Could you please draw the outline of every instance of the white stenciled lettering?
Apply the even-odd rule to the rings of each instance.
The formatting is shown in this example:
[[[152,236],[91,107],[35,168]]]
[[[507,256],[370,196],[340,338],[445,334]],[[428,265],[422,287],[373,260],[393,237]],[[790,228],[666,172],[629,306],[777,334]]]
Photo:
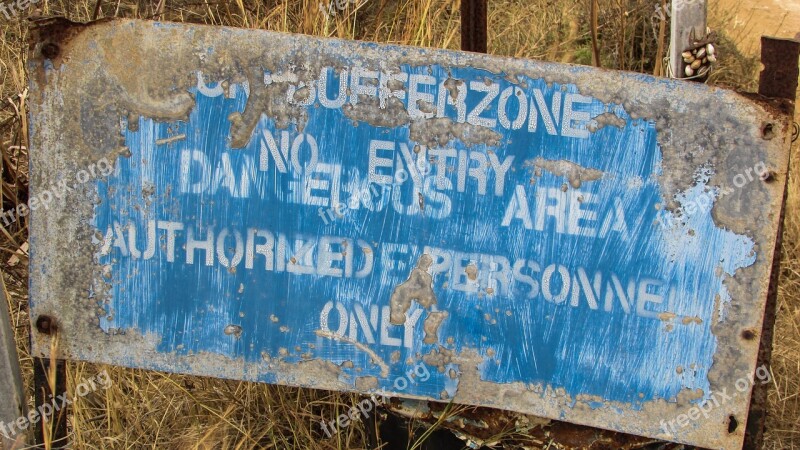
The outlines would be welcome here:
[[[180,158],[180,172],[179,185],[181,193],[200,194],[215,194],[221,189],[234,198],[246,198],[250,196],[251,188],[257,180],[257,172],[252,157],[248,155],[242,155],[240,165],[235,168],[229,152],[223,152],[214,168],[205,153],[195,150],[182,150]]]
[[[370,305],[368,311],[361,303],[356,303],[350,308],[339,302],[328,301],[323,307],[319,315],[320,330],[327,333],[332,333],[338,336],[348,338],[349,340],[392,347],[414,348],[415,332],[417,324],[424,311],[420,308],[408,312],[404,325],[395,326],[390,323],[391,310],[389,306]]]
[[[589,137],[589,132],[586,126],[590,119],[590,112],[575,109],[575,104],[582,104],[586,105],[591,104],[592,99],[579,94],[567,93],[565,97],[564,106],[564,114],[562,124],[562,135],[568,137],[581,138],[585,139]],[[583,127],[577,127],[578,124],[583,124]]]
[[[516,130],[521,129],[527,119],[528,111],[528,100],[524,95],[522,90],[515,86],[505,88],[500,95],[498,107],[498,116],[501,126],[506,129]],[[518,108],[516,116],[513,121],[509,118],[508,111],[509,99],[515,98],[518,104]]]
[[[352,67],[322,67],[316,80],[302,80],[291,71],[277,74],[265,73],[265,84],[288,83],[287,94],[291,104],[307,107],[317,104],[327,109],[340,109],[348,102],[353,106],[368,98],[377,98],[379,108],[386,109],[394,98],[404,103],[405,108],[411,120],[451,117],[457,122],[490,128],[500,127],[507,130],[526,130],[531,133],[544,133],[582,139],[591,137],[588,128],[594,99],[571,92],[563,86],[551,89],[522,87],[515,84],[510,86],[504,81],[487,78],[480,80],[463,80],[450,77],[438,77],[436,72],[421,73],[387,70],[377,71],[359,65]],[[210,95],[221,95],[221,86],[208,87],[198,73],[198,88]]]
[[[351,91],[350,102],[353,105],[357,105],[359,101],[359,96],[377,97],[378,91],[378,72],[370,70],[360,66],[356,66],[351,69],[351,83],[350,87]]]
[[[626,242],[629,238],[629,228],[622,201],[619,197],[614,197],[603,214],[596,194],[586,191],[574,189],[566,192],[558,188],[536,187],[533,193],[533,207],[524,185],[517,184],[509,199],[500,226],[505,227],[520,225],[526,230],[545,231],[576,236],[607,238],[614,235]]]
[[[345,104],[347,97],[347,88],[349,76],[349,70],[343,69],[338,72],[338,76],[333,80],[331,80],[336,72],[333,68],[329,67],[322,68],[318,82],[318,96],[320,104],[324,107],[333,109],[340,108]],[[338,87],[335,98],[330,98],[328,94],[329,85],[336,85],[338,80]]]
[[[264,268],[268,271],[272,271],[274,267],[274,255],[273,250],[275,243],[274,235],[270,232],[265,230],[250,228],[247,233],[247,238],[245,250],[245,268],[249,269],[253,269],[256,255],[260,255],[264,257],[265,263]],[[264,239],[263,243],[256,243],[256,238]]]
[[[181,193],[201,194],[207,190],[211,183],[211,174],[212,172],[210,164],[204,153],[197,150],[184,150],[181,152],[180,165],[180,179],[179,184]]]
[[[269,129],[265,128],[262,133],[259,156],[259,171],[265,171],[269,170],[269,159],[273,160],[279,173],[287,173],[290,167],[297,173],[309,172],[314,170],[319,160],[319,148],[316,140],[312,135],[305,133],[299,134],[292,139],[288,131],[281,131],[280,140],[276,141],[275,137]],[[302,158],[301,153],[307,153],[307,158]]]
[[[391,141],[371,140],[369,144],[368,160],[368,182],[383,185],[389,185],[393,183],[394,177],[394,156],[387,157],[385,152],[389,151],[394,152],[395,148],[395,143]],[[379,155],[380,150],[383,156]]]
[[[237,230],[235,230],[231,233],[228,228],[224,228],[217,237],[217,257],[221,265],[226,268],[233,268],[237,267],[243,258],[244,254],[244,242],[241,233]],[[230,258],[228,255],[230,253],[227,246],[227,237],[231,234],[233,234],[234,240],[234,246],[230,248],[233,250],[233,254]]]
[[[446,289],[463,292],[469,296],[497,295],[502,297],[535,299],[540,298],[555,305],[601,311],[612,312],[619,308],[622,314],[635,314],[641,317],[657,319],[661,312],[674,310],[677,289],[662,280],[645,276],[628,278],[626,289],[621,277],[614,272],[596,271],[592,274],[584,267],[571,267],[556,263],[541,265],[536,261],[528,259],[517,259],[512,263],[505,256],[464,252],[427,246],[422,251],[433,260],[428,271],[435,280],[442,277],[450,281],[445,285]],[[383,249],[393,248],[398,244],[384,244]],[[393,271],[391,276],[402,276]]]
[[[497,119],[482,117],[481,114],[487,110],[499,93],[499,84],[491,82],[472,81],[469,84],[470,89],[476,92],[482,92],[487,94],[482,99],[467,116],[467,122],[473,125],[494,128],[497,123]]]
[[[420,86],[424,85],[431,86],[436,85],[436,80],[432,75],[410,74],[409,79],[408,106],[408,114],[412,119],[433,118],[436,111],[433,111],[434,101],[434,95],[422,91]],[[431,109],[423,112],[422,108],[427,109],[426,106]]]

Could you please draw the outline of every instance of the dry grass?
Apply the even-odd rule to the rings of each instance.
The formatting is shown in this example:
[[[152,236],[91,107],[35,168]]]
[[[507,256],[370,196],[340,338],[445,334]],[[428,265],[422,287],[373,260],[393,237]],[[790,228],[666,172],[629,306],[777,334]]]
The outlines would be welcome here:
[[[254,448],[341,449],[365,448],[365,424],[355,424],[333,439],[324,439],[317,424],[321,418],[333,418],[358,400],[354,395],[182,376],[72,362],[68,364],[68,384],[71,390],[82,380],[107,369],[114,386],[86,396],[74,404],[70,435],[75,448],[173,448],[177,449]],[[327,21],[318,10],[318,0],[244,0],[226,1],[204,0],[107,0],[99,17],[113,15],[264,29],[423,46],[455,48],[459,45],[459,0],[370,0]],[[770,415],[766,449],[800,449],[800,225],[800,178],[800,161],[794,160],[786,222],[776,338],[772,367],[775,383],[769,395]],[[592,62],[591,35],[587,25],[591,0],[491,0],[489,14],[491,54],[588,64]],[[24,43],[27,28],[23,20],[2,21],[0,48],[0,145],[2,149],[2,201],[4,210],[27,200],[27,175]],[[598,36],[602,66],[651,73],[655,67],[658,26],[649,20],[657,2],[648,0],[600,0]],[[5,263],[27,240],[27,218],[9,228],[0,227],[0,255],[24,374],[30,391],[32,363],[28,347],[29,320],[27,314],[27,262],[23,254],[14,266]],[[722,34],[720,48],[724,63],[713,75],[710,82],[753,89],[758,64],[736,51],[737,36]],[[94,0],[56,1],[40,0],[40,15],[61,15],[83,22],[93,17]],[[712,3],[711,25],[722,32],[731,24],[730,15]]]

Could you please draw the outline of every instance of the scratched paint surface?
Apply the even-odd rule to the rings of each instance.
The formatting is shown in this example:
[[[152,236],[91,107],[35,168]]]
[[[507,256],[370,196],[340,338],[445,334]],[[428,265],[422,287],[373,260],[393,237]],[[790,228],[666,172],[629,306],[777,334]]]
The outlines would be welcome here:
[[[694,235],[677,249],[656,217],[663,202],[656,181],[662,159],[652,122],[631,119],[620,108],[578,95],[573,86],[546,85],[543,80],[521,80],[528,88],[517,88],[501,77],[479,70],[461,69],[446,73],[440,66],[403,68],[410,81],[427,81],[419,90],[430,99],[453,100],[446,90],[441,98],[437,90],[448,78],[476,84],[483,92],[468,89],[464,105],[470,119],[485,121],[500,138],[492,145],[453,139],[431,148],[411,138],[409,126],[381,127],[349,119],[340,107],[308,106],[308,121],[301,133],[294,124],[281,131],[272,120],[262,118],[245,148],[233,150],[228,141],[231,113],[244,111],[248,90],[234,84],[227,92],[202,78],[193,92],[197,102],[187,121],[159,122],[146,118],[121,127],[132,156],[120,162],[115,175],[97,185],[105,200],[97,209],[96,226],[107,233],[101,264],[107,264],[114,293],[103,328],[134,328],[162,336],[160,351],[184,353],[213,352],[257,362],[267,355],[294,362],[321,357],[340,365],[350,360],[354,367],[341,372],[344,380],[373,375],[386,390],[417,363],[415,356],[443,347],[452,350],[477,349],[482,358],[481,379],[499,383],[539,383],[629,404],[676,396],[684,388],[709,390],[707,374],[717,344],[711,330],[723,291],[719,266],[728,274],[755,261],[751,240],[716,228],[708,214],[693,219]],[[407,280],[423,255],[431,257],[430,274],[431,305],[415,300],[399,325],[391,323],[392,293]],[[449,364],[426,381],[408,386],[408,394],[447,398],[457,394],[459,365]],[[495,94],[509,89],[519,101],[507,102],[506,116],[522,121],[524,126],[502,127]],[[591,118],[608,111],[618,116],[620,123],[591,133]],[[448,314],[427,341],[423,323],[436,312]],[[562,175],[556,164],[580,166],[596,176]],[[339,99],[337,73],[327,72],[328,99]],[[660,313],[693,319],[668,331]],[[448,105],[440,115],[458,121],[458,108]],[[374,357],[351,342],[368,345],[384,365],[373,364]],[[478,102],[495,97],[479,116]],[[261,379],[274,382],[272,374],[263,373]],[[719,242],[708,249],[699,242]]]
[[[33,217],[32,302],[35,313],[60,317],[72,357],[141,367],[284,384],[336,388],[499,407],[616,430],[700,444],[728,445],[727,425],[695,423],[670,435],[657,423],[706,400],[753,367],[755,350],[732,339],[743,325],[760,324],[762,303],[744,304],[742,286],[761,298],[764,287],[751,280],[766,274],[774,231],[734,222],[731,204],[718,184],[738,161],[757,163],[750,119],[768,115],[728,93],[646,77],[506,60],[499,65],[450,53],[247,32],[129,22],[111,31],[98,25],[76,39],[73,61],[31,61],[45,75],[34,79],[33,140],[49,157],[95,147],[115,156],[114,173],[90,181],[54,210]],[[701,99],[722,113],[748,107],[745,119],[718,118],[722,128],[731,120],[744,132],[739,140],[699,133],[695,153],[712,152],[710,158],[675,168],[675,139],[684,134],[664,127],[693,105],[688,99]],[[72,263],[47,225],[75,218],[90,269],[59,280],[56,269]],[[130,60],[176,62],[159,83],[125,78],[127,60],[107,62],[120,42],[137,42]],[[60,103],[89,97],[62,95],[74,80],[79,89],[122,89],[122,99],[147,98],[114,110],[98,100],[80,100],[81,117],[62,116]],[[287,51],[275,60],[244,59],[219,65],[256,68],[241,76],[209,65],[257,44],[255,36]],[[757,174],[736,196],[766,195],[742,202],[771,216],[781,192],[765,191]],[[199,41],[165,58],[157,51],[164,34],[192,35]],[[66,169],[36,155],[33,172],[62,177]],[[52,138],[61,124],[77,123],[81,139]],[[607,85],[618,76],[626,87],[613,96],[593,85]],[[715,410],[716,418],[746,411],[746,397],[732,410]],[[770,155],[769,166],[778,169],[786,161]],[[324,63],[306,56],[309,52],[325,56]],[[86,204],[78,213],[67,205]],[[671,416],[653,415],[669,407]]]

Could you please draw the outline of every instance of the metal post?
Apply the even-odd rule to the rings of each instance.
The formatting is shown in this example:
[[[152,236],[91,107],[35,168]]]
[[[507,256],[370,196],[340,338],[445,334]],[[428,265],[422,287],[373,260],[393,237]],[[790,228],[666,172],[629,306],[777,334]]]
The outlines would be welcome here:
[[[759,87],[759,94],[768,97],[794,100],[796,95],[800,73],[797,62],[800,51],[800,42],[794,39],[785,39],[762,36],[761,40],[762,52],[761,59],[764,69],[760,74]]]
[[[2,285],[3,297],[0,306],[0,448],[6,449],[19,448],[25,444],[25,433],[13,433],[7,426],[16,423],[18,419],[26,414],[24,391],[16,348],[15,337],[8,308],[8,297],[4,281],[0,280]]]
[[[683,0],[673,0],[671,6],[671,25],[669,61],[671,76],[675,78],[685,78],[685,64],[681,55],[684,50],[691,46],[694,41],[699,41],[705,37],[707,28],[707,0],[699,0],[690,2]]]
[[[482,53],[487,53],[487,0],[461,0],[461,50]]]

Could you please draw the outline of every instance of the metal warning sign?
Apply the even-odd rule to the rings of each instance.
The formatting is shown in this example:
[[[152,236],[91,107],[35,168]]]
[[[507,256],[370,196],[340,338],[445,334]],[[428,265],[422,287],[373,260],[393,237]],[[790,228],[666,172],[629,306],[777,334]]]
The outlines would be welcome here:
[[[744,430],[730,431],[730,416],[744,424],[755,371],[756,354],[787,169],[787,117],[732,92],[638,75],[496,57],[221,28],[118,20],[89,25],[57,25],[43,33],[30,58],[33,190],[40,203],[32,214],[32,317],[47,315],[58,323],[62,349],[72,358],[185,373],[487,406],[703,446],[734,448]],[[47,353],[49,336],[34,335],[36,352]]]

